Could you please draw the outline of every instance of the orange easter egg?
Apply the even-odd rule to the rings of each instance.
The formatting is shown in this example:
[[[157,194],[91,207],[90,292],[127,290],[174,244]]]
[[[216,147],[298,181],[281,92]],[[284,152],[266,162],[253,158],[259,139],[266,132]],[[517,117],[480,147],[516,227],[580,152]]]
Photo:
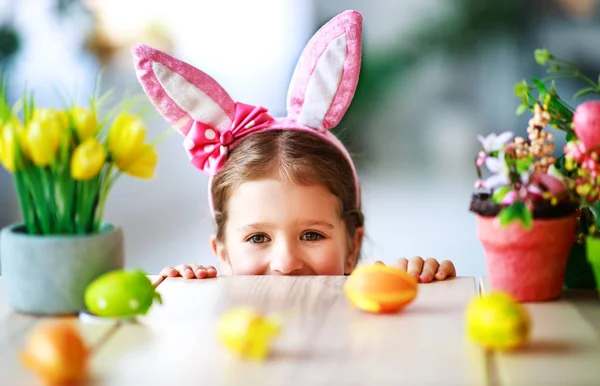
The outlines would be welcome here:
[[[67,322],[41,323],[28,336],[25,349],[21,354],[20,359],[25,366],[36,373],[47,385],[70,384],[82,381],[86,376],[88,368],[89,350],[75,325]]]
[[[402,270],[380,264],[364,266],[356,268],[348,278],[343,288],[346,295],[352,305],[364,311],[375,313],[391,313],[396,312],[403,308],[412,302],[416,297],[418,289],[418,281],[413,277]]]

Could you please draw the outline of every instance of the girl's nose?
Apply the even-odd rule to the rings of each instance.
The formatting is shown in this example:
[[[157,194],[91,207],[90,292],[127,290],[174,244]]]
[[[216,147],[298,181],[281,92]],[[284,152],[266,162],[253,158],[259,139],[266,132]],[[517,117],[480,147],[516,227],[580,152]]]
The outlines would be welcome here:
[[[274,250],[270,263],[270,269],[279,274],[288,275],[296,271],[300,270],[304,267],[304,263],[295,247],[289,243],[283,241],[280,246]]]

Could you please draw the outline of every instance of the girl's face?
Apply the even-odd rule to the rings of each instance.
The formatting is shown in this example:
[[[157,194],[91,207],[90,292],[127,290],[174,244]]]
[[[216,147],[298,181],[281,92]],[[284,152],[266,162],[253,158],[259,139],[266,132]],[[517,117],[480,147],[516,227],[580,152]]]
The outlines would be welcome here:
[[[340,215],[338,200],[323,186],[304,186],[274,178],[260,180],[243,183],[231,195],[228,202],[228,219],[224,234],[226,240],[222,243],[217,241],[213,235],[211,242],[212,248],[219,260],[222,274],[249,275],[341,275],[352,271],[362,242],[363,228],[356,229],[354,240],[349,242],[346,227]]]

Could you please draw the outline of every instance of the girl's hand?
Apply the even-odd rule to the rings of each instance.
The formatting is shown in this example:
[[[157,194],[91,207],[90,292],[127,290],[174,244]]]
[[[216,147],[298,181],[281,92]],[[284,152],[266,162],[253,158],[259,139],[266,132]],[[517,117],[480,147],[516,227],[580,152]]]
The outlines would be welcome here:
[[[180,276],[186,279],[204,279],[213,278],[217,276],[217,269],[213,266],[205,266],[194,264],[188,265],[182,264],[175,267],[166,267],[160,271],[160,275],[168,277],[178,277]]]
[[[434,280],[444,280],[452,277],[456,277],[456,271],[452,262],[448,260],[445,260],[440,263],[435,259],[429,258],[425,260],[419,256],[415,256],[408,260],[405,258],[400,258],[395,262],[394,266],[405,271],[416,278],[420,283],[428,283]],[[383,264],[379,261],[375,263]]]

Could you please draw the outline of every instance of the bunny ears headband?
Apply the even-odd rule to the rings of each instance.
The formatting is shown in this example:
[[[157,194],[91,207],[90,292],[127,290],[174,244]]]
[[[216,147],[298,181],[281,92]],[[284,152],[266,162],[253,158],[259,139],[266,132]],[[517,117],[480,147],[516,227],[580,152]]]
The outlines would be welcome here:
[[[132,50],[137,77],[149,99],[162,116],[184,137],[183,144],[192,164],[212,177],[219,171],[226,161],[228,153],[247,136],[259,132],[271,130],[300,130],[310,132],[334,145],[344,154],[353,170],[358,202],[360,202],[358,181],[354,164],[347,150],[338,138],[329,131],[339,123],[350,104],[356,90],[361,60],[362,16],[354,11],[346,11],[336,16],[318,30],[305,47],[294,70],[287,97],[287,117],[272,118],[265,108],[234,101],[216,80],[193,66],[146,45],[135,45]]]

